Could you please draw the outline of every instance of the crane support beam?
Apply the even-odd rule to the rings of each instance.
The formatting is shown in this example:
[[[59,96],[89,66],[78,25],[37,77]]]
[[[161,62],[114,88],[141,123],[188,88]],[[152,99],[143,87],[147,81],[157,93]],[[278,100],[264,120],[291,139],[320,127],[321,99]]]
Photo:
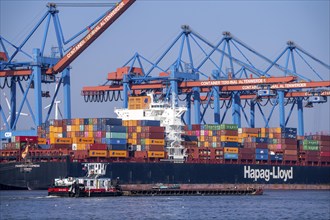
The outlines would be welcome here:
[[[70,65],[70,63],[74,61],[76,57],[77,57],[95,40],[122,14],[136,1],[134,0],[122,0],[115,8],[102,19],[100,21],[84,38],[70,49],[59,61],[56,65],[46,71],[46,74],[56,74],[63,71],[66,68]]]
[[[330,81],[320,81],[316,82],[302,82],[286,83],[272,84],[269,89],[294,89],[313,88],[330,87]],[[196,83],[200,85],[195,87],[200,87],[200,91],[201,93],[205,92],[209,92],[212,88],[213,85],[202,85],[201,82],[183,82],[178,84],[179,87],[183,93],[187,93],[192,91],[191,85],[196,85]],[[83,87],[82,94],[87,93],[93,92],[110,91],[123,91],[123,85],[112,85],[110,86],[103,86]],[[253,85],[245,84],[247,85],[231,86],[222,86],[220,91],[254,91],[259,89],[258,85]],[[154,83],[150,82],[149,84],[130,85],[130,89],[133,90],[159,89],[166,87],[161,83]],[[268,83],[271,84],[271,82]]]
[[[21,76],[27,76],[32,74],[32,69],[18,69],[16,70],[1,70],[0,73],[0,77],[4,77]]]

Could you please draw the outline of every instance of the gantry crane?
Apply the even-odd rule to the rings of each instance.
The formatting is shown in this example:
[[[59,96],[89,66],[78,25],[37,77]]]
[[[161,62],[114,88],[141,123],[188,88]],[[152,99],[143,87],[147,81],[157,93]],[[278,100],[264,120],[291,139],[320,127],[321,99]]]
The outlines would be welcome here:
[[[55,74],[62,73],[58,83],[59,85],[63,84],[64,104],[64,118],[71,119],[70,70],[69,65],[94,41],[121,15],[136,1],[134,0],[122,0],[121,2],[112,5],[113,7],[86,28],[67,41],[65,42],[58,16],[58,12],[57,5],[53,3],[48,3],[48,10],[30,33],[19,46],[15,46],[2,36],[0,36],[0,44],[3,50],[0,55],[0,67],[1,89],[8,87],[10,90],[10,102],[11,108],[10,113],[11,117],[9,123],[7,123],[5,114],[1,105],[0,112],[6,126],[5,130],[1,131],[1,138],[7,138],[13,135],[36,135],[36,129],[28,131],[18,131],[16,128],[17,123],[24,104],[27,105],[36,127],[42,124],[43,120],[42,115],[42,97],[50,95],[42,91],[42,83],[55,83]],[[52,57],[44,57],[44,53],[49,26],[51,19],[53,19],[60,58]],[[42,43],[40,48],[33,49],[33,55],[31,56],[23,50],[23,47],[43,22],[47,22]],[[34,88],[34,97],[35,107],[32,108],[27,98],[30,88]],[[19,52],[25,55],[31,60],[25,62],[15,62],[14,59]],[[65,54],[64,46],[74,40],[87,31],[86,35],[69,47],[70,48]],[[50,107],[45,121],[47,121],[60,87],[58,86],[52,99]],[[17,86],[22,93],[23,98],[17,110],[17,102],[16,98],[17,94]],[[14,48],[14,52],[10,55],[4,44],[8,44]],[[22,81],[27,81],[27,89],[22,86]]]
[[[232,122],[241,126],[241,111],[250,127],[255,127],[255,118],[256,108],[258,108],[265,123],[264,127],[269,127],[270,119],[274,111],[275,106],[279,106],[280,122],[280,127],[286,127],[294,107],[296,104],[298,111],[298,135],[304,135],[303,120],[303,107],[302,102],[304,98],[313,97],[322,97],[309,100],[316,103],[324,103],[329,93],[330,82],[321,78],[317,81],[312,81],[303,74],[298,74],[296,68],[289,70],[288,60],[284,66],[278,63],[279,58],[287,51],[291,53],[294,48],[292,42],[288,43],[288,47],[276,60],[272,61],[237,39],[228,32],[223,32],[223,38],[215,45],[210,42],[195,32],[189,26],[184,25],[181,32],[165,52],[153,63],[137,53],[117,71],[108,74],[107,83],[103,86],[84,87],[82,91],[85,101],[98,102],[116,100],[120,97],[120,92],[123,92],[123,107],[127,108],[128,95],[137,95],[145,92],[152,91],[156,94],[160,94],[163,99],[175,99],[174,103],[178,105],[180,96],[184,96],[185,105],[188,110],[185,115],[185,124],[191,124],[191,101],[194,106],[194,123],[199,124],[203,122],[207,107],[213,104],[214,118],[214,123],[222,123],[230,106],[232,110]],[[241,45],[254,54],[266,61],[269,65],[265,71],[260,69],[238,49],[245,61],[232,56],[232,47],[238,48],[237,44]],[[178,58],[165,68],[160,66],[162,60],[174,46],[180,40]],[[197,66],[193,56],[191,42],[195,42],[205,56]],[[261,104],[261,100],[271,100],[272,105],[269,117],[264,114]],[[224,103],[227,99],[230,104],[220,118],[220,103],[221,99]],[[244,110],[241,100],[249,103],[250,109],[250,121]],[[330,69],[328,65],[323,63],[300,48],[306,54],[316,61],[322,64],[326,69]],[[288,103],[292,105],[287,119],[285,119],[285,107]],[[274,76],[269,72],[274,67],[277,72],[282,72],[281,76]],[[224,58],[228,58],[229,71],[224,70]],[[215,69],[203,68],[207,62],[214,64]],[[183,52],[185,44],[188,52],[184,61]],[[149,69],[144,68],[142,61],[150,65]],[[220,54],[217,58],[218,62],[212,56],[216,53]],[[201,103],[206,103],[206,107],[201,110]],[[201,47],[202,43],[207,46],[208,50]],[[240,68],[236,72],[234,63]],[[158,75],[151,75],[156,71]],[[207,94],[203,98],[202,93]],[[222,49],[219,49],[222,44]]]

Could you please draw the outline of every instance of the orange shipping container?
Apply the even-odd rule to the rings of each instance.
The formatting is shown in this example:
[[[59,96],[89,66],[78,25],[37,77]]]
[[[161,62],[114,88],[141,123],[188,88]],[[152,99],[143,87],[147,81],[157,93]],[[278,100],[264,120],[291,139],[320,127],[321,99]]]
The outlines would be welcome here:
[[[72,144],[72,139],[70,138],[57,138],[55,137],[50,139],[50,144]]]
[[[238,148],[232,147],[224,147],[224,153],[233,153],[237,154],[238,152]]]
[[[221,141],[224,142],[238,142],[238,137],[236,136],[221,136]]]
[[[157,151],[148,151],[148,157],[151,158],[164,158],[165,156],[165,152]]]
[[[127,151],[113,150],[109,150],[109,157],[117,157],[126,158],[128,155]]]
[[[73,143],[82,144],[93,144],[94,142],[94,138],[92,137],[74,137],[73,139]]]
[[[165,144],[165,140],[163,139],[145,139],[145,144],[148,145],[160,145],[164,146]]]
[[[107,157],[107,151],[105,150],[90,150],[89,152],[89,156],[92,157]]]
[[[47,144],[46,138],[38,138],[38,144],[44,145]]]

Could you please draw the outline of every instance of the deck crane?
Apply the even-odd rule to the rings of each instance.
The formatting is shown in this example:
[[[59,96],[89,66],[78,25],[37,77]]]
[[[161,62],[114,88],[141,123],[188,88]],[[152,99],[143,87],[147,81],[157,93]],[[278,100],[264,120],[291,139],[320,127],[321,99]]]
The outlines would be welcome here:
[[[18,113],[22,110],[24,103],[27,104],[32,116],[35,126],[41,125],[42,121],[42,94],[41,87],[42,83],[54,83],[54,75],[59,73],[63,74],[58,84],[63,84],[64,94],[64,118],[71,118],[70,83],[70,76],[69,65],[90,45],[116,20],[136,1],[134,0],[123,0],[118,3],[102,17],[88,28],[88,33],[82,39],[75,43],[67,53],[63,54],[63,50],[60,50],[60,58],[51,58],[42,56],[44,50],[50,18],[53,17],[55,25],[55,29],[57,40],[61,49],[63,49],[63,45],[62,38],[64,40],[61,27],[57,15],[58,11],[55,3],[48,3],[49,10],[42,18],[25,40],[18,47],[14,46],[15,51],[10,57],[4,45],[4,42],[12,46],[14,45],[0,35],[0,44],[3,48],[4,52],[1,53],[0,68],[0,76],[3,80],[1,87],[10,87],[11,93],[11,111],[16,113],[16,83],[17,81],[23,95],[23,99],[19,107]],[[41,48],[37,48],[33,50],[33,56],[29,55],[21,49],[45,19],[47,26]],[[7,138],[13,135],[35,135],[36,130],[26,131],[16,131],[18,117],[12,113],[11,122],[6,124],[7,129],[1,133],[1,138]],[[35,114],[33,114],[32,109],[27,99],[27,95],[32,82],[34,86],[35,108]],[[20,52],[32,58],[32,62],[24,62],[18,63],[12,62],[14,57]],[[28,86],[25,91],[20,82],[23,79],[27,80]],[[50,109],[52,109],[58,90],[57,89],[51,103]],[[6,117],[1,107],[0,110],[2,118]],[[75,36],[76,38],[84,32],[82,31]],[[49,114],[46,119],[48,119]]]

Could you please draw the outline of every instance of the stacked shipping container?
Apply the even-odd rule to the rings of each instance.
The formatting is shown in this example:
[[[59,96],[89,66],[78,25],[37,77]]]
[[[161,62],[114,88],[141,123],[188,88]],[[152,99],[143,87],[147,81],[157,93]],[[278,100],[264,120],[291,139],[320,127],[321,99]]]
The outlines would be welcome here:
[[[127,127],[128,131],[128,137],[127,141],[130,147],[130,150],[134,152],[134,158],[165,158],[165,128],[160,126],[160,121],[150,120],[131,120],[129,121],[123,121],[123,125]]]

